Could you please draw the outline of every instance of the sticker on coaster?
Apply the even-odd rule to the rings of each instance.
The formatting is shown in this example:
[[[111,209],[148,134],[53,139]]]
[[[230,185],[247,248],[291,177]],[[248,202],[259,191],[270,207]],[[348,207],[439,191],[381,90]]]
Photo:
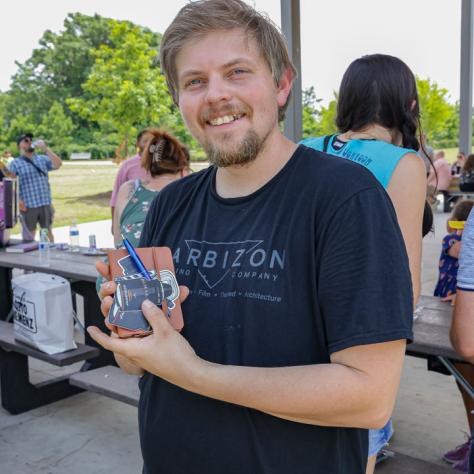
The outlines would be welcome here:
[[[165,301],[166,305],[166,313],[169,316],[172,309],[176,308],[176,301],[179,297],[179,288],[173,273],[163,269],[160,273],[160,280],[156,279],[156,271],[151,271],[152,280],[145,280],[141,274],[137,273],[116,278],[117,288],[115,295],[114,301],[109,311],[108,318],[109,323],[121,328],[133,331],[143,331],[146,333],[151,333],[151,328],[141,310],[141,306],[144,300],[148,299],[158,306],[162,306]]]
[[[121,337],[142,336],[150,333],[149,325],[141,311],[141,304],[146,297],[156,304],[162,306],[163,311],[169,318],[171,324],[175,330],[179,331],[183,329],[184,323],[179,296],[179,287],[175,274],[171,251],[168,247],[150,247],[135,249],[144,266],[150,275],[151,281],[144,278],[142,274],[138,272],[132,259],[125,248],[108,251],[111,277],[118,285],[122,285],[120,297],[120,302],[114,303],[109,312],[109,322],[117,327],[117,334]],[[132,293],[126,292],[133,292],[134,296],[139,303],[131,303]],[[128,314],[121,314],[126,311],[135,312]],[[137,280],[141,281],[138,283],[129,283]]]

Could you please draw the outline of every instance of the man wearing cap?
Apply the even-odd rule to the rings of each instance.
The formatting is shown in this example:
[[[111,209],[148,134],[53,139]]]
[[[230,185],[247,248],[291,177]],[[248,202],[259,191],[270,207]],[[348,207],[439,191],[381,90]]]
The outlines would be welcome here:
[[[30,133],[24,133],[19,136],[17,140],[20,155],[16,158],[8,165],[8,169],[18,177],[19,182],[20,204],[20,210],[23,222],[33,239],[38,222],[41,228],[48,228],[50,241],[54,241],[51,229],[53,218],[51,192],[48,177],[48,172],[59,168],[62,164],[62,159],[50,149],[43,140],[38,140],[33,148],[33,135]],[[38,154],[34,152],[38,148],[43,149],[46,154]]]

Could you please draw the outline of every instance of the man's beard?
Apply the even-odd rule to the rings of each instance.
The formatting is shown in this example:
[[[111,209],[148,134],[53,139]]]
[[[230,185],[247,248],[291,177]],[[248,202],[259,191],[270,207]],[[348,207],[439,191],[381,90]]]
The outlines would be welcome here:
[[[210,163],[220,167],[226,167],[234,165],[243,165],[254,161],[262,150],[268,135],[267,135],[261,139],[254,130],[250,130],[239,144],[232,149],[226,149],[220,148],[209,142],[204,143],[203,146],[209,159]]]

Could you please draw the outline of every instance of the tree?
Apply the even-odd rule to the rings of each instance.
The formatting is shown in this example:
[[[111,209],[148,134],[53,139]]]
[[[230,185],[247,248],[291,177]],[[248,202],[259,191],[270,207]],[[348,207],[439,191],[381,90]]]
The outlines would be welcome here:
[[[168,91],[164,77],[161,73],[157,60],[156,42],[152,33],[130,24],[116,21],[112,27],[109,44],[102,45],[94,52],[95,62],[87,79],[82,87],[86,95],[66,100],[71,109],[85,119],[96,123],[103,130],[116,135],[120,144],[119,151],[121,155],[126,154],[133,143],[137,129],[155,124],[172,128],[177,122],[171,98]]]
[[[321,107],[320,113],[320,118],[318,122],[318,135],[326,135],[333,134],[337,132],[336,122],[335,122],[337,111],[337,95],[338,94],[334,93],[334,99],[330,101],[327,107]]]
[[[31,114],[39,124],[44,113],[50,109],[54,102],[65,104],[66,98],[79,96],[83,93],[81,86],[88,76],[95,60],[92,51],[103,44],[108,44],[113,21],[96,15],[92,17],[76,13],[67,16],[64,22],[64,30],[57,34],[47,29],[39,42],[39,47],[34,49],[30,58],[22,64],[18,63],[18,72],[13,76],[11,90],[15,115],[24,114]],[[65,109],[66,114],[71,115],[71,110]]]
[[[319,115],[318,104],[322,101],[316,97],[316,94],[313,86],[308,88],[303,90],[302,97],[302,132],[303,138],[311,137],[316,135],[317,133]]]
[[[456,127],[459,131],[459,125],[456,118],[457,113],[454,105],[450,104],[448,100],[449,94],[447,89],[438,87],[438,84],[430,79],[422,79],[416,78],[421,116],[421,121],[423,132],[428,136],[428,141],[436,146],[436,143],[443,139],[446,139],[447,124],[450,128],[451,139],[454,139],[453,134],[457,134]]]
[[[54,102],[47,114],[44,115],[41,123],[37,130],[37,134],[46,140],[49,146],[55,149],[57,153],[61,154],[63,158],[71,151],[70,146],[72,142],[72,138],[71,134],[74,128],[72,119],[66,115],[62,105],[58,102]]]
[[[321,136],[336,133],[337,129],[335,123],[337,104],[337,96],[334,92],[334,99],[330,101],[327,107],[323,106],[319,107],[319,105],[322,100],[317,98],[313,86],[303,91],[303,95],[302,99],[303,105],[303,114],[302,118],[303,132],[303,138],[311,136]]]

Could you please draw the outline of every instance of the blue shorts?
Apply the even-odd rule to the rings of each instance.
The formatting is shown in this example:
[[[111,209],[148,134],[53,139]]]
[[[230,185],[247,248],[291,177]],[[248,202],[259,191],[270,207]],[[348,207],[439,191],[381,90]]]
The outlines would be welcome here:
[[[383,447],[387,445],[392,436],[394,431],[391,418],[387,423],[382,429],[375,430],[369,429],[369,441],[368,456],[370,457],[376,455]]]

